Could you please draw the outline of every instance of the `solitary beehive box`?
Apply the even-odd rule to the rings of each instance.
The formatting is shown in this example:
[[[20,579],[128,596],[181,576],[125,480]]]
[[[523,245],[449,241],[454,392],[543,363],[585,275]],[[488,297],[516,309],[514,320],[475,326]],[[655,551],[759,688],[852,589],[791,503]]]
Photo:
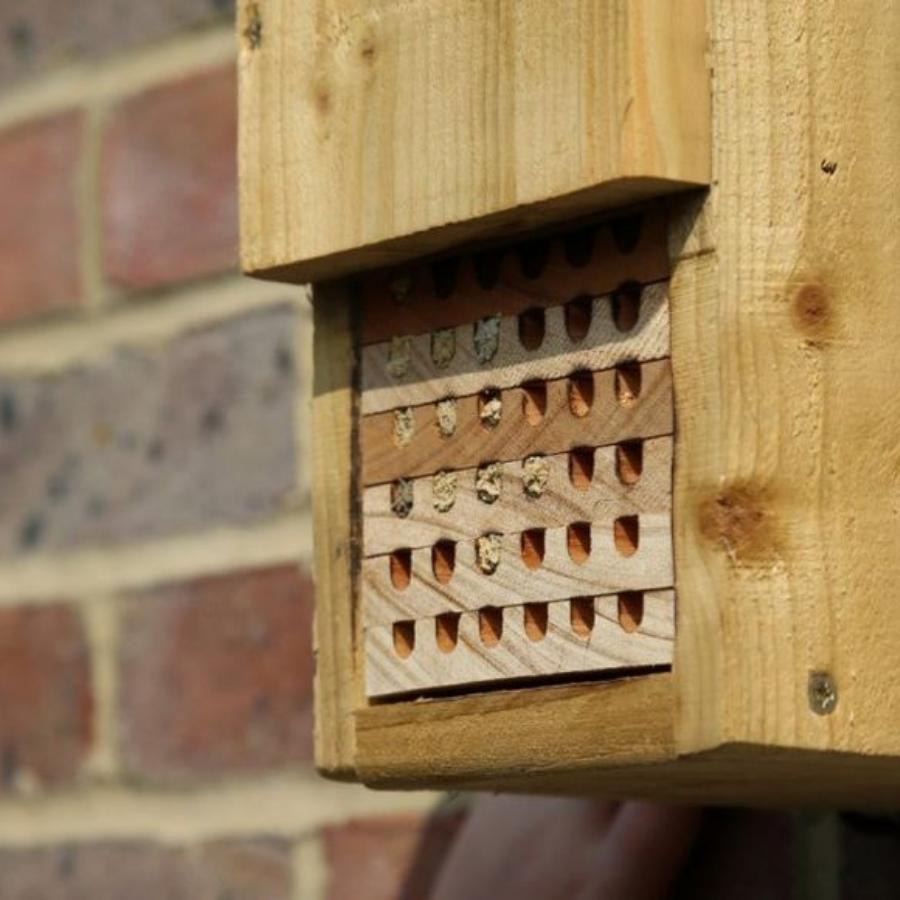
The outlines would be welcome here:
[[[900,88],[898,10],[865,0],[865,12],[892,20],[873,32],[861,10],[733,0],[517,0],[263,0],[241,3],[241,193],[244,269],[262,277],[315,284],[314,493],[317,582],[317,755],[323,772],[380,786],[461,786],[530,791],[595,791],[715,800],[878,802],[898,794],[900,636],[892,615],[900,583],[900,408],[894,400],[900,309],[892,295],[900,277],[900,120],[889,112]]]

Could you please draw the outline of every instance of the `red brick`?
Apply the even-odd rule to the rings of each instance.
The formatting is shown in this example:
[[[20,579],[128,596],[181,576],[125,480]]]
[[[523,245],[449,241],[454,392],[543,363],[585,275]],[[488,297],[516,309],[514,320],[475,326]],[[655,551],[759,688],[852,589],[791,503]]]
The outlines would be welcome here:
[[[463,820],[460,813],[437,813],[428,818],[411,815],[362,819],[324,829],[323,834],[328,872],[327,900],[356,900],[363,897],[367,900],[417,900],[428,896],[446,854]]]
[[[128,599],[122,634],[120,721],[123,753],[129,773],[137,777],[165,781],[262,770],[311,759],[311,703],[313,664],[311,645],[312,583],[295,566],[286,566],[235,573],[147,590]]]
[[[25,849],[0,849],[0,900],[34,900],[38,898],[74,900],[158,900],[288,900],[292,895],[290,850],[284,841],[247,839],[217,842],[188,848],[169,847],[149,842],[120,842],[88,843]]]
[[[79,113],[70,112],[48,119],[26,123],[0,133],[0,309],[0,323],[7,323],[75,305],[80,299],[79,231],[76,182],[79,165],[82,124]]]
[[[13,787],[22,783],[57,784],[74,779],[90,747],[92,735],[92,698],[89,655],[80,618],[75,610],[63,605],[0,609],[0,758],[2,786]]]
[[[236,268],[238,235],[236,187],[236,73],[232,66],[192,75],[148,90],[126,100],[114,111],[102,145],[102,212],[105,270],[109,280],[127,289],[148,289]]]

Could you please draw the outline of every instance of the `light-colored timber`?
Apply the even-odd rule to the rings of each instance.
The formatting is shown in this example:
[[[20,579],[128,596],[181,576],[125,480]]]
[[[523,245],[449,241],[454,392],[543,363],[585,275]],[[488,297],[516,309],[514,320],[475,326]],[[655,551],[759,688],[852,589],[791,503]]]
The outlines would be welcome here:
[[[533,351],[525,348],[520,338],[520,321],[518,316],[503,316],[494,321],[489,309],[485,311],[485,321],[456,326],[452,330],[453,355],[443,366],[434,361],[433,334],[398,337],[391,341],[362,347],[362,413],[366,415],[403,406],[413,406],[476,393],[487,387],[508,388],[534,380],[545,381],[566,377],[575,372],[608,369],[621,363],[665,358],[670,355],[669,318],[666,283],[645,286],[641,293],[638,316],[634,325],[624,332],[615,321],[612,297],[594,297],[589,331],[579,340],[573,341],[566,330],[564,306],[544,309],[543,339]],[[486,331],[491,341],[480,341]]]
[[[424,255],[473,239],[511,232],[709,182],[708,80],[704,56],[705,24],[703,0],[683,0],[677,6],[657,0],[560,0],[549,16],[545,0],[408,0],[242,0],[239,8],[241,133],[240,141],[242,261],[245,271],[281,280],[323,280]]]
[[[671,507],[672,463],[672,438],[663,437],[645,441],[641,445],[642,474],[630,484],[623,483],[618,471],[620,452],[616,446],[599,447],[592,451],[593,473],[589,484],[575,487],[570,473],[572,462],[569,453],[544,457],[546,482],[539,497],[530,496],[525,489],[528,471],[520,460],[502,464],[501,493],[495,502],[488,505],[477,497],[475,468],[455,472],[455,492],[452,506],[444,512],[435,495],[434,479],[428,476],[412,481],[413,505],[407,518],[400,518],[391,510],[391,485],[387,484],[366,488],[363,494],[363,551],[366,556],[389,553],[396,548],[430,547],[440,540],[465,540],[475,533],[503,531],[520,532],[530,528],[559,528],[573,522],[590,520],[611,521],[622,515],[668,513]]]
[[[627,632],[620,621],[620,600],[614,595],[586,599],[592,608],[590,624],[579,633],[573,626],[571,604],[565,601],[542,604],[538,607],[511,606],[493,612],[495,628],[486,635],[480,612],[465,612],[451,623],[433,619],[419,619],[414,622],[414,644],[403,658],[398,654],[391,625],[371,625],[366,628],[367,670],[366,692],[373,697],[527,677],[597,672],[671,664],[674,626],[674,599],[672,591],[644,593],[641,600],[643,614],[640,624]]]
[[[368,485],[431,474],[446,469],[463,469],[490,460],[514,460],[537,454],[554,454],[574,449],[671,434],[674,428],[671,371],[668,359],[642,363],[637,371],[633,366],[623,374],[612,369],[591,373],[579,373],[574,384],[566,378],[498,391],[499,415],[487,423],[482,416],[485,394],[452,398],[453,432],[446,436],[445,407],[433,404],[404,408],[401,415],[410,417],[399,435],[396,410],[361,417],[360,430],[362,482]],[[590,405],[584,409],[572,395],[573,389],[582,393],[584,380],[590,380]]]

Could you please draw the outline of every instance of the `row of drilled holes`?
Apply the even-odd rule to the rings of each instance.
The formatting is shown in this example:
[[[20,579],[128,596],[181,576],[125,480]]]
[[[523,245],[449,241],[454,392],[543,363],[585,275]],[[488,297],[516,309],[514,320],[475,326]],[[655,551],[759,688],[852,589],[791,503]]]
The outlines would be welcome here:
[[[618,594],[618,621],[625,633],[635,633],[643,620],[644,594],[635,590]],[[502,639],[504,627],[504,607],[487,607],[478,611],[479,634],[482,644],[488,648],[497,646]],[[593,597],[570,599],[570,623],[573,633],[583,639],[588,639],[594,628],[596,616]],[[548,630],[548,603],[529,603],[522,607],[522,628],[530,641],[539,642],[545,638]],[[460,613],[444,613],[435,618],[435,643],[442,653],[450,653],[457,647]],[[415,623],[412,619],[393,623],[392,629],[393,643],[396,655],[402,659],[410,658],[415,648]]]
[[[518,256],[519,266],[522,276],[532,281],[539,278],[547,263],[552,245],[550,239],[536,239],[519,245],[511,250]],[[582,268],[588,264],[593,254],[595,226],[573,232],[562,237],[565,260],[574,268]],[[498,284],[502,259],[509,250],[501,248],[484,251],[475,255],[473,262],[477,281],[484,290],[491,290]],[[431,263],[430,270],[434,294],[439,298],[444,299],[451,296],[456,287],[461,257],[452,257]],[[624,255],[632,252],[639,242],[642,220],[640,214],[609,223],[616,248]],[[412,286],[406,283],[413,277],[409,275],[402,279],[406,293]]]
[[[617,478],[622,485],[630,488],[640,480],[643,470],[644,444],[641,439],[622,443],[616,446],[615,455],[615,469]],[[568,455],[568,474],[571,485],[577,490],[587,492],[593,483],[595,468],[595,449],[590,447],[572,449]],[[391,484],[390,506],[393,514],[400,518],[409,517],[414,505],[414,486],[417,480],[399,479]],[[452,503],[447,506],[434,506],[440,512],[448,512],[452,507]],[[479,468],[475,470],[476,496],[479,496],[478,487]],[[523,488],[528,494],[526,485],[523,480]],[[533,499],[534,495],[528,495]]]
[[[616,550],[623,557],[631,557],[638,551],[640,539],[640,519],[636,514],[617,518],[613,524],[613,537]],[[545,556],[546,528],[535,528],[523,531],[520,536],[520,554],[524,565],[531,570],[537,570],[542,566]],[[457,541],[441,540],[431,547],[432,572],[437,582],[444,584],[449,583],[455,570]],[[567,548],[570,559],[577,565],[584,565],[592,553],[591,523],[579,522],[567,526]],[[393,550],[389,557],[389,572],[392,585],[397,591],[404,591],[409,587],[412,577],[412,551],[408,548]],[[485,573],[489,575],[496,571],[496,566]]]

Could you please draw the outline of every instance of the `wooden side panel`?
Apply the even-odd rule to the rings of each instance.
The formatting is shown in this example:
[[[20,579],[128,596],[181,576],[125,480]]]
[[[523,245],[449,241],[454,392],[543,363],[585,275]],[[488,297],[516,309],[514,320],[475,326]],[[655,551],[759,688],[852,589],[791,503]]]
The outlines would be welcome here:
[[[240,13],[242,258],[245,271],[286,280],[319,280],[426,255],[471,239],[519,230],[702,183],[708,179],[708,79],[704,57],[705,21],[703,0],[559,0],[549,16],[546,0],[241,0]]]
[[[315,751],[317,767],[331,778],[354,779],[356,743],[354,713],[362,697],[356,674],[356,605],[359,546],[359,517],[355,510],[353,474],[357,461],[356,440],[357,403],[353,380],[356,367],[356,327],[351,297],[345,288],[320,286],[314,291],[314,377],[312,415],[312,466],[316,604],[314,640],[316,657],[315,692]]]
[[[875,754],[900,754],[900,634],[896,613],[900,582],[900,352],[900,113],[900,4],[876,0],[855,3],[712,0],[711,8],[714,103],[714,188],[702,216],[680,232],[686,237],[672,281],[673,357],[678,418],[675,510],[679,614],[676,659],[680,746],[685,752],[726,742]],[[844,772],[808,785],[810,798],[821,800],[855,778],[857,763],[850,759]]]

